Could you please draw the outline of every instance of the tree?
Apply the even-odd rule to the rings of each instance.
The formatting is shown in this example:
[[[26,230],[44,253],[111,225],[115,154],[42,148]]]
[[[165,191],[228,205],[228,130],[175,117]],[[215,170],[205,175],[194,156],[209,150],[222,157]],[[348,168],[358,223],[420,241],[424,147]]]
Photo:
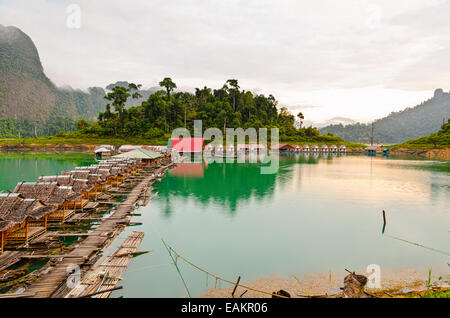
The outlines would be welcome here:
[[[84,131],[90,127],[90,125],[85,119],[82,119],[78,120],[76,124],[77,126],[77,130],[81,132]]]
[[[238,80],[234,79],[231,79],[225,82],[231,86],[231,89],[229,90],[232,94],[233,98],[233,109],[235,113],[236,111],[236,101],[238,93],[240,88],[238,84]]]
[[[302,112],[300,112],[300,114],[299,112],[297,116],[299,119],[300,125],[300,129],[302,128],[303,122],[305,118]]]
[[[438,142],[439,144],[440,139],[438,135],[439,134],[431,134],[428,138],[431,143],[433,144],[434,148],[437,148]]]
[[[126,112],[125,105],[130,95],[133,99],[137,99],[143,96],[137,91],[143,86],[141,85],[137,85],[131,82],[128,87],[117,86],[112,89],[112,92],[108,93],[104,98],[112,103],[108,103],[106,107],[106,113],[99,115],[103,119],[107,119],[112,117],[110,106],[113,106],[115,111],[118,113],[118,117],[119,127],[114,127],[114,130],[117,134],[117,128],[123,129],[125,117]]]
[[[158,84],[160,85],[160,86],[165,88],[167,93],[167,100],[169,101],[170,99],[170,95],[173,90],[177,88],[177,85],[173,82],[171,78],[166,78]]]

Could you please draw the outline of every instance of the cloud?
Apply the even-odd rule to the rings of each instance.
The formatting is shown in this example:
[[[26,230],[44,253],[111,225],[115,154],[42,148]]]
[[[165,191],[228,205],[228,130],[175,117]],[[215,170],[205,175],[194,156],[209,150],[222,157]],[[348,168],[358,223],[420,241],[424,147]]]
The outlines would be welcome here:
[[[432,0],[347,0],[339,1],[331,0],[309,1],[285,0],[276,1],[260,0],[192,0],[188,1],[166,0],[95,1],[83,0],[2,0],[0,4],[0,19],[4,25],[16,25],[33,38],[38,47],[47,75],[59,85],[68,84],[74,87],[104,86],[118,80],[127,80],[153,86],[164,77],[171,76],[179,86],[198,87],[208,86],[219,87],[229,78],[239,78],[242,88],[249,90],[258,86],[260,93],[271,93],[280,99],[280,104],[301,105],[319,105],[312,99],[303,99],[312,92],[363,89],[369,87],[378,87],[389,89],[422,91],[444,86],[449,81],[448,68],[449,38],[448,1]],[[68,29],[66,25],[66,7],[73,2],[78,3],[82,10],[82,29]],[[335,99],[334,117],[342,109],[349,109],[344,100]],[[353,111],[361,118],[360,108],[354,106]],[[381,104],[388,106],[388,101],[383,100]]]

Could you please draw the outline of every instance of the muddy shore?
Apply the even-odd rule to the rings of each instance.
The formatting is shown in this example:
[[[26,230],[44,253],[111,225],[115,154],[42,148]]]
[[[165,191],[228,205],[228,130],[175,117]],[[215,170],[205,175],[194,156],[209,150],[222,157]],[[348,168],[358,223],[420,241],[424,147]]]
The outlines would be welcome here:
[[[241,281],[245,286],[270,293],[278,291],[281,289],[286,291],[294,298],[323,297],[327,295],[334,298],[342,292],[340,288],[344,286],[344,277],[349,274],[342,270],[342,272],[316,273],[309,274],[302,277],[291,276],[287,278],[279,275],[275,275],[258,279],[251,281]],[[421,269],[408,269],[386,270],[381,272],[381,288],[366,288],[365,290],[371,294],[384,295],[395,295],[408,293],[414,291],[426,290],[427,286],[428,273],[426,268]],[[217,288],[209,288],[205,294],[198,296],[201,298],[231,298],[234,287],[229,285],[224,286],[223,284]],[[243,298],[270,298],[270,295],[260,293],[255,291],[247,290],[242,287],[237,287],[235,294],[238,298],[243,294]],[[439,280],[440,276],[447,277],[444,273],[448,273],[444,268],[439,271],[434,271],[430,283],[435,286],[449,287],[449,280]],[[365,270],[357,271],[358,274],[369,275]]]
[[[390,154],[395,155],[402,155],[418,157],[427,159],[438,160],[450,160],[450,148],[436,149],[418,149],[398,148],[400,149],[395,149],[390,151]]]

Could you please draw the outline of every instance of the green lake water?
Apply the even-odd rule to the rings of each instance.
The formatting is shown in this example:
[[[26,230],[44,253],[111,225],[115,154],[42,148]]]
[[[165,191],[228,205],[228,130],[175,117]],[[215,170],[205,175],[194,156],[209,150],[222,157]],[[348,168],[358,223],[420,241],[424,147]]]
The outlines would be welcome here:
[[[325,156],[283,155],[280,159],[280,169],[275,175],[261,175],[259,164],[198,164],[184,165],[169,172],[167,176],[153,186],[154,197],[148,206],[136,210],[143,216],[133,218],[133,222],[143,222],[141,226],[128,227],[105,254],[111,253],[132,231],[144,231],[145,236],[139,250],[152,250],[152,253],[133,258],[120,283],[125,289],[114,293],[112,297],[187,297],[185,288],[162,242],[161,237],[179,253],[204,269],[233,281],[240,275],[245,282],[277,274],[285,277],[350,269],[364,269],[370,264],[378,264],[383,269],[446,267],[450,257],[442,254],[392,239],[393,236],[450,253],[450,163],[446,162],[361,156]],[[38,175],[51,174],[85,163],[90,160],[69,160],[0,158],[0,190],[6,190],[22,179],[33,181]],[[179,268],[193,296],[199,296],[215,283],[213,279],[185,264],[182,260],[178,260]],[[388,222],[385,235],[382,235],[382,210],[386,210]]]
[[[86,166],[95,162],[93,156],[89,154],[65,152],[57,153],[41,153],[19,152],[0,152],[0,191],[6,192],[9,190],[13,191],[17,184],[24,181],[29,182],[36,182],[40,176],[53,175],[61,174],[62,170],[71,170],[75,167],[80,166]]]

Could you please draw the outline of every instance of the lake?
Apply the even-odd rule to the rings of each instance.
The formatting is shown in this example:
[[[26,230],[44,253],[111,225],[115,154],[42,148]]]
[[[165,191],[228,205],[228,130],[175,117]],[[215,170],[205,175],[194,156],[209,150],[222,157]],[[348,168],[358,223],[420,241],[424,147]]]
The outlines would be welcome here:
[[[273,175],[262,175],[258,164],[233,164],[187,165],[172,171],[153,188],[155,197],[147,207],[139,209],[142,216],[134,219],[144,225],[130,228],[121,237],[134,230],[146,232],[140,250],[152,250],[153,253],[135,258],[124,276],[123,291],[116,292],[114,296],[135,297],[186,297],[187,293],[163,243],[161,237],[181,255],[203,269],[232,281],[242,276],[243,281],[250,281],[275,274],[300,277],[308,273],[364,269],[371,264],[379,264],[382,270],[409,268],[443,268],[449,260],[448,256],[393,239],[389,235],[448,252],[450,240],[448,232],[450,223],[450,163],[419,160],[401,160],[362,156],[324,157],[297,155],[281,156],[279,172]],[[198,296],[216,284],[214,280],[178,259],[179,268],[192,296]],[[382,235],[382,209],[387,211],[386,235]]]
[[[84,153],[62,152],[42,152],[38,153],[9,151],[11,152],[0,152],[0,191],[6,192],[15,188],[18,183],[23,181],[30,182],[36,182],[40,176],[51,176],[60,174],[64,170],[71,170],[78,166],[87,166],[96,162],[91,154]]]
[[[286,277],[333,271],[365,269],[369,264],[379,264],[382,270],[409,268],[436,268],[447,267],[448,255],[393,239],[399,238],[441,251],[449,252],[450,196],[450,162],[349,155],[335,156],[282,155],[280,159],[280,168],[276,174],[264,175],[260,173],[260,164],[203,164],[185,164],[169,172],[167,176],[154,185],[153,198],[149,205],[138,210],[142,216],[133,218],[133,222],[143,222],[141,226],[128,227],[107,251],[107,255],[121,243],[131,231],[144,231],[145,236],[139,250],[152,250],[152,253],[134,258],[123,277],[123,290],[113,293],[113,297],[186,297],[187,293],[180,277],[161,239],[162,238],[181,255],[209,272],[233,281],[239,276],[246,282],[277,274]],[[54,160],[50,158],[0,158],[0,190],[12,189],[19,180],[34,181],[39,175],[56,174],[63,170],[90,163],[92,159],[73,155]],[[215,280],[180,260],[176,262],[192,296],[199,296],[215,285]],[[386,233],[382,234],[382,210],[386,210],[387,220]]]

